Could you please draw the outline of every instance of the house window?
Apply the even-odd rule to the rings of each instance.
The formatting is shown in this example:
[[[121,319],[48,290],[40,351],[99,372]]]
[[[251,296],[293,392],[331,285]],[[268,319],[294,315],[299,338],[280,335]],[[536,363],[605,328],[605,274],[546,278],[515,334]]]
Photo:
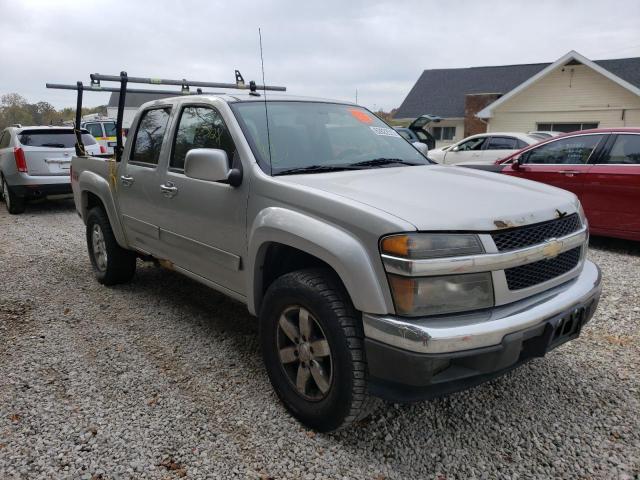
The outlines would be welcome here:
[[[582,130],[598,128],[598,123],[590,123],[537,123],[537,131],[552,131],[565,133]]]
[[[437,140],[453,140],[455,133],[456,127],[433,127],[432,131],[433,137]]]

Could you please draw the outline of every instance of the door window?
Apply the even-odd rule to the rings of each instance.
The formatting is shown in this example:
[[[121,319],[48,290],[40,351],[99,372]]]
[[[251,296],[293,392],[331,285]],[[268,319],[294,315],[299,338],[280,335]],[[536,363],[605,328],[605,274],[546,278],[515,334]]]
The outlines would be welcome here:
[[[131,161],[155,165],[157,165],[166,128],[170,113],[169,107],[146,110],[142,115],[135,137],[133,149],[131,156]]]
[[[0,148],[6,148],[9,146],[10,140],[10,135],[8,131],[5,131],[0,137]]]
[[[640,164],[640,135],[626,134],[619,134],[616,139],[609,153],[598,163],[611,164]]]
[[[482,137],[478,138],[475,138],[464,142],[458,145],[457,151],[473,151],[482,150],[484,145],[486,142],[488,137]]]
[[[491,137],[489,141],[487,146],[487,150],[513,150],[518,149],[518,140],[513,137]]]
[[[89,132],[92,135],[97,138],[99,138],[103,136],[102,127],[100,123],[89,123],[85,125],[85,127]]]
[[[182,111],[176,133],[170,167],[174,169],[183,170],[187,152],[192,149],[199,148],[222,149],[227,153],[229,161],[233,159],[235,148],[232,138],[221,115],[216,109],[205,107],[187,106]]]
[[[545,164],[550,165],[561,164],[586,164],[591,154],[603,136],[601,135],[585,135],[562,139],[549,143],[540,146],[527,152],[521,160],[521,163],[534,164]]]
[[[101,124],[104,126],[105,136],[109,137],[113,137],[116,136],[116,126],[115,122],[105,122]]]

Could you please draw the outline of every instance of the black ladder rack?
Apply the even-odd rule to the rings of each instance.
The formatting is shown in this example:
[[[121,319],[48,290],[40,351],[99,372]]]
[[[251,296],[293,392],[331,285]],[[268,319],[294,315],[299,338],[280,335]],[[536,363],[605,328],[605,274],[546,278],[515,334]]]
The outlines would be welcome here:
[[[286,91],[286,87],[278,86],[257,85],[253,80],[246,85],[240,72],[235,70],[236,83],[206,82],[201,81],[160,79],[148,77],[130,77],[124,71],[117,75],[90,74],[91,84],[86,86],[80,81],[75,84],[61,84],[47,83],[45,87],[53,89],[72,90],[77,91],[77,99],[75,125],[76,145],[76,155],[81,156],[86,155],[80,129],[83,92],[119,92],[119,97],[116,124],[116,136],[115,161],[120,162],[124,148],[122,136],[122,126],[126,93],[145,93],[185,95],[221,94],[217,92],[203,92],[200,87],[249,90],[251,95],[259,95],[258,90]],[[152,89],[127,88],[128,83],[180,86],[180,91]],[[100,81],[111,82],[120,82],[120,87],[103,87]],[[197,87],[196,91],[191,91],[190,87]]]

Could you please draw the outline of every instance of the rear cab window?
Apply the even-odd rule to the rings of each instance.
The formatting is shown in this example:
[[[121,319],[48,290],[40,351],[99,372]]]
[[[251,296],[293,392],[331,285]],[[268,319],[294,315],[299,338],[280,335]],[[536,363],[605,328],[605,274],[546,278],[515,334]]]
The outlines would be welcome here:
[[[18,140],[21,145],[29,147],[58,148],[74,148],[76,142],[76,138],[72,129],[30,129],[28,130],[22,130],[18,135]],[[85,130],[82,133],[82,140],[85,145],[94,145],[97,143],[94,137]]]
[[[171,107],[159,107],[150,109],[143,112],[136,131],[133,146],[130,157],[130,162],[139,163],[150,166],[154,166],[158,164],[161,149],[171,111]]]

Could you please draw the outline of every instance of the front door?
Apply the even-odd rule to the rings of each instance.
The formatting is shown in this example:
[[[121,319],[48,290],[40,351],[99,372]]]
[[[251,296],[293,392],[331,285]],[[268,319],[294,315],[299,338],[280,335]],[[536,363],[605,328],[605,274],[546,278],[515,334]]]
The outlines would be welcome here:
[[[468,162],[479,162],[483,160],[483,150],[487,143],[489,137],[483,136],[485,137],[476,137],[462,142],[450,148],[446,151],[443,163],[446,164],[458,164]]]
[[[568,190],[582,198],[584,191],[584,176],[591,167],[588,163],[592,154],[605,136],[600,134],[580,135],[549,142],[529,150],[522,154],[517,165],[511,164],[504,169],[504,173],[544,183]]]
[[[238,187],[233,187],[225,183],[211,182],[186,177],[184,173],[185,158],[188,151],[195,148],[208,148],[225,150],[231,163],[240,161],[232,138],[220,111],[210,105],[193,105],[182,106],[172,137],[173,145],[169,160],[169,167],[161,183],[167,191],[159,202],[163,213],[160,221],[161,237],[170,254],[169,259],[179,266],[208,280],[242,295],[246,295],[244,280],[241,274],[241,258],[245,252],[246,216],[248,190],[246,182]]]
[[[592,228],[596,233],[617,235],[640,239],[640,134],[618,134],[609,142],[611,146],[596,162],[585,176],[585,182],[583,200],[583,206],[588,217]]]
[[[126,229],[128,242],[136,249],[161,258],[166,258],[160,241],[159,224],[161,214],[158,205],[162,197],[160,187],[162,180],[158,165],[161,158],[167,157],[163,153],[165,148],[169,148],[169,141],[165,142],[165,135],[170,114],[170,107],[162,107],[147,110],[143,112],[133,139],[133,144],[128,156],[119,167],[115,180],[117,184],[119,203],[123,223]]]

